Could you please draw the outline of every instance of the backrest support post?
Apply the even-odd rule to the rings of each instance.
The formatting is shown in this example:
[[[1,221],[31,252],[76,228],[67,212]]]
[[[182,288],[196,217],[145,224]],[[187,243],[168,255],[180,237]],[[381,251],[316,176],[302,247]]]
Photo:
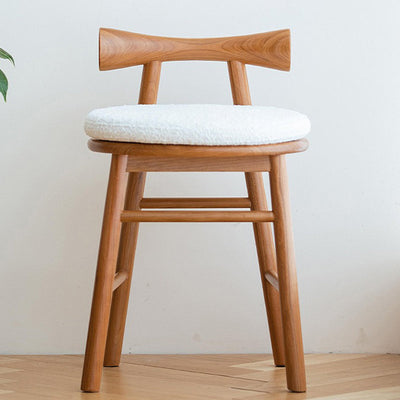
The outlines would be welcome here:
[[[138,104],[156,104],[157,100],[161,68],[161,61],[152,61],[143,65],[141,84]]]
[[[234,105],[251,105],[251,99],[246,70],[246,66],[244,63],[237,61],[228,61],[229,78],[230,78],[231,89]]]

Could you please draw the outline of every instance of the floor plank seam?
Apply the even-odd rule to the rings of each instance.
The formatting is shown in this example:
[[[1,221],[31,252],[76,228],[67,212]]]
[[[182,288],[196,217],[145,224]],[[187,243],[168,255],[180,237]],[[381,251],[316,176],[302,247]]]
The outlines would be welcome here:
[[[137,366],[153,368],[157,368],[171,370],[175,371],[192,373],[197,374],[201,374],[215,376],[233,379],[238,379],[253,382],[267,383],[270,382],[266,380],[256,379],[244,378],[239,376],[220,374],[216,374],[207,372],[190,370],[181,369],[168,367],[158,366],[154,365],[142,364],[126,362],[123,362],[123,364],[135,365]]]
[[[230,389],[245,391],[261,393],[266,393],[271,394],[271,392],[270,391],[266,391],[260,390],[252,389],[237,387],[230,387]]]
[[[364,357],[354,357],[345,355],[322,355],[308,356],[308,394],[296,394],[288,392],[285,385],[285,369],[275,370],[273,361],[254,357],[254,362],[248,357],[216,355],[206,359],[193,356],[183,357],[176,356],[168,358],[163,356],[141,357],[134,356],[128,357],[121,364],[121,368],[105,371],[105,381],[100,394],[88,395],[79,392],[79,381],[82,365],[82,356],[20,356],[19,360],[0,358],[0,399],[31,400],[81,400],[85,399],[122,400],[134,399],[147,400],[175,400],[179,399],[202,400],[257,400],[310,399],[321,400],[400,400],[400,357],[396,355],[368,355]]]

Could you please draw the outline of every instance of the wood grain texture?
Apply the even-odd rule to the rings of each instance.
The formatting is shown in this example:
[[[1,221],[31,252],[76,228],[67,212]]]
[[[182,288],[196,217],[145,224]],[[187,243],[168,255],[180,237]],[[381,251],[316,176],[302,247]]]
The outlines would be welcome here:
[[[133,156],[150,157],[181,157],[182,159],[200,157],[227,157],[264,156],[294,153],[305,151],[308,147],[308,143],[307,139],[302,139],[288,142],[265,145],[243,146],[210,146],[178,145],[148,144],[106,141],[90,139],[87,144],[90,150],[101,153],[124,154]]]
[[[128,308],[131,285],[133,267],[134,263],[139,227],[139,223],[131,223],[122,225],[119,247],[117,266],[117,272],[122,273],[126,275],[126,279],[122,285],[113,293],[112,305],[108,330],[104,362],[104,366],[118,366],[120,362],[126,319]],[[130,173],[129,175],[125,198],[124,210],[140,210],[140,202],[143,196],[146,175],[143,173]]]
[[[240,36],[220,38],[191,39],[187,38],[172,38],[146,35],[111,29],[101,28],[99,34],[99,70],[110,70],[155,62],[190,60],[229,61],[238,61],[245,64],[249,64],[286,71],[290,71],[290,33],[288,29],[271,32]]]
[[[154,209],[155,208],[250,208],[251,204],[250,200],[247,198],[143,198],[140,204],[140,207],[149,209],[150,208]]]
[[[269,211],[124,211],[121,214],[121,221],[124,222],[272,222],[274,218],[273,213]]]
[[[273,284],[265,277],[270,275],[277,276],[276,255],[271,226],[267,223],[254,223],[253,227],[260,271],[260,275],[268,321],[269,330],[275,365],[280,366],[285,366],[285,351],[283,337],[283,332],[279,294],[276,289],[276,285]],[[251,105],[251,99],[246,69],[244,64],[236,61],[228,62],[228,68],[232,95],[234,104],[239,105]],[[248,195],[251,202],[251,210],[267,211],[268,209],[263,179],[261,172],[246,172],[245,176]]]
[[[266,223],[274,220],[274,212],[268,211],[260,171],[271,171],[271,156],[276,160],[283,154],[303,151],[309,146],[306,139],[269,145],[245,146],[198,146],[145,144],[102,141],[91,139],[88,147],[94,151],[113,154],[113,161],[124,159],[124,171],[120,171],[121,161],[118,170],[121,176],[128,171],[130,175],[125,211],[116,213],[115,198],[122,199],[118,175],[110,175],[106,207],[110,201],[112,212],[105,213],[100,254],[110,255],[99,259],[82,383],[83,391],[99,391],[101,375],[101,361],[107,366],[119,365],[129,294],[129,290],[139,222],[253,222],[257,246],[276,365],[283,365],[282,326],[279,314],[279,301],[276,288],[276,271],[271,232]],[[108,29],[100,29],[99,69],[108,70],[144,64],[139,103],[152,104],[156,102],[162,61],[209,60],[228,61],[232,93],[235,104],[251,104],[245,67],[245,63],[283,70],[290,70],[290,32],[285,30],[239,37],[208,39],[183,39],[155,37]],[[251,211],[140,211],[146,171],[245,171]],[[295,324],[300,324],[291,290],[297,297],[297,288],[294,283],[292,263],[288,263],[291,243],[288,237],[290,223],[287,212],[287,193],[284,189],[286,176],[275,168],[274,182],[270,186],[275,189],[274,202],[279,208],[280,219],[277,236],[283,244],[278,252],[279,270],[289,271],[279,285],[280,300],[284,299],[283,314],[288,313],[284,320],[285,351],[290,353],[286,363],[289,389],[296,391],[305,391],[304,368],[300,359],[302,352],[298,348],[301,332]],[[120,221],[124,222],[119,252],[117,250],[119,235],[106,233],[111,229],[115,234],[117,213]],[[106,329],[109,321],[107,348],[104,352]],[[116,255],[119,253],[117,274],[114,280]],[[110,298],[113,287],[115,290],[111,309]],[[196,205],[205,206],[201,199]]]
[[[270,162],[268,156],[244,156],[240,157],[234,156],[220,157],[212,156],[185,158],[183,155],[179,157],[147,156],[129,156],[126,170],[132,172],[136,171],[157,172],[201,172],[210,171],[214,172],[229,171],[270,171]]]
[[[116,268],[121,227],[120,215],[124,200],[127,175],[126,170],[127,156],[121,155],[113,155],[110,170],[101,237],[99,249],[98,260],[87,340],[85,359],[83,370],[81,386],[83,391],[94,392],[99,391],[100,386],[110,312],[111,308],[112,294],[112,290]]]
[[[271,355],[262,354],[150,355],[122,355],[121,368],[104,369],[104,391],[100,395],[79,393],[78,382],[83,356],[65,355],[59,356],[0,356],[0,399],[11,400],[83,400],[87,399],[116,400],[138,399],[145,400],[173,400],[180,399],[203,400],[303,400],[307,399],[324,400],[398,400],[400,391],[400,355],[328,354],[310,354],[306,356],[309,385],[308,394],[294,394],[284,391],[285,369],[275,369]]]
[[[155,104],[157,101],[161,70],[161,62],[157,61],[154,61],[147,64],[144,64],[142,74],[141,84],[139,97],[138,104]]]
[[[285,366],[285,348],[283,338],[283,331],[279,293],[272,281],[267,279],[267,276],[277,276],[277,268],[275,247],[271,225],[267,223],[254,223],[253,227],[257,251],[261,280],[263,289],[264,301],[266,308],[272,349],[276,366]],[[261,173],[246,173],[245,176],[248,194],[252,204],[251,210],[268,210],[268,206],[265,193],[263,178]]]
[[[286,170],[285,155],[271,157],[272,168],[270,174],[270,179],[272,207],[276,217],[274,223],[274,228],[277,258],[279,289],[281,307],[282,311],[283,333],[285,345],[285,362],[288,388],[295,392],[302,392],[306,391],[306,382],[302,336],[296,271],[292,227],[289,202],[288,182]]]
[[[251,105],[251,99],[248,81],[247,75],[246,68],[245,64],[237,61],[231,61],[227,63],[228,65],[228,69],[232,96],[234,105]]]
[[[133,267],[134,263],[139,227],[139,223],[131,223],[122,225],[118,254],[117,271],[127,275],[126,281],[113,293],[112,304],[104,360],[104,366],[118,366],[120,362],[122,348],[128,308],[131,285]],[[154,104],[157,100],[161,66],[160,62],[154,61],[143,66],[141,84],[138,102],[140,104]],[[139,210],[141,200],[143,196],[146,178],[146,172],[131,173],[129,173],[128,184],[126,190],[124,210]]]

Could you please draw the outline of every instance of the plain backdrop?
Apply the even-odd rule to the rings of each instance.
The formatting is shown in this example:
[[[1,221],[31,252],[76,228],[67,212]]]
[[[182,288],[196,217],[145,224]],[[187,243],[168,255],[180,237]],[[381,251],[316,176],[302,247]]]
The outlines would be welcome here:
[[[141,67],[99,73],[97,62],[97,34],[100,26],[164,36],[205,37],[246,34],[285,28],[292,29],[292,69],[291,73],[248,67],[253,103],[291,108],[307,114],[312,122],[309,151],[288,157],[289,175],[305,348],[307,352],[400,352],[400,111],[399,1],[345,0],[329,1],[147,0],[72,0],[67,2],[16,0],[1,4],[0,45],[15,56],[16,68],[0,59],[1,68],[7,73],[10,83],[8,103],[0,102],[1,161],[0,294],[0,353],[80,353],[84,351],[110,156],[89,152],[82,126],[86,114],[93,108],[137,102]],[[251,224],[150,224],[141,226],[124,349],[126,353],[270,352],[270,346]],[[231,103],[226,63],[183,62],[163,64],[159,103]],[[245,196],[244,177],[238,173],[162,173],[148,175],[147,196]]]

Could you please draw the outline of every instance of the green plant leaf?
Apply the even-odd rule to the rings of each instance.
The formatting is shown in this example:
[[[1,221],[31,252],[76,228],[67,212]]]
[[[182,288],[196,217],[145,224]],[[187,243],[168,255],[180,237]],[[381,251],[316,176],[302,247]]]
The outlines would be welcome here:
[[[0,70],[0,92],[3,96],[4,97],[4,101],[6,101],[7,92],[8,88],[8,82],[7,78],[3,72],[4,71]]]
[[[7,59],[15,65],[14,59],[13,58],[8,52],[1,48],[0,49],[0,58],[5,59]]]

